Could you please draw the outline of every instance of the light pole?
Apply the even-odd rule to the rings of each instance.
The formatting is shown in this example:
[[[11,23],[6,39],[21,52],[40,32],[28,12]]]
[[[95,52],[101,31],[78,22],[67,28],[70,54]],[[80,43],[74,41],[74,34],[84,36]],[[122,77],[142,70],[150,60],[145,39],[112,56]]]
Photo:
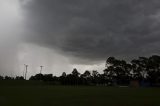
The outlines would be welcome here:
[[[44,66],[40,66],[40,74],[42,74],[42,70]]]
[[[25,81],[26,79],[27,73],[28,65],[24,64],[25,68]]]

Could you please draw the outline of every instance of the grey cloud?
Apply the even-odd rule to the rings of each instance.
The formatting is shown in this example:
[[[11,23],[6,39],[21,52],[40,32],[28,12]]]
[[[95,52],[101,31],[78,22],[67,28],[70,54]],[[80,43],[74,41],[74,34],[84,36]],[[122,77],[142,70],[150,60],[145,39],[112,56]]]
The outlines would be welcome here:
[[[57,48],[65,53],[65,54],[84,59],[96,60],[100,60],[104,59],[109,56],[125,57],[129,57],[145,55],[150,55],[153,53],[160,53],[160,47],[157,45],[160,45],[160,38],[159,34],[160,22],[158,17],[160,16],[160,1],[158,0],[103,0],[32,0],[27,3],[22,5],[23,11],[26,19],[26,23],[29,28],[29,35],[26,36],[26,40],[33,43],[43,46],[53,48]]]

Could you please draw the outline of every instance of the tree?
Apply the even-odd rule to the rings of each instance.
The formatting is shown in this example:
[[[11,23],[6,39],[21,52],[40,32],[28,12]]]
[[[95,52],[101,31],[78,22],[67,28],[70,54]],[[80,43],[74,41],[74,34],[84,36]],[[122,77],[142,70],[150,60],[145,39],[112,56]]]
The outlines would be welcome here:
[[[99,84],[100,84],[100,75],[98,71],[97,70],[93,70],[92,73],[92,83],[96,85]]]
[[[81,84],[86,85],[92,84],[91,83],[91,74],[87,69],[82,75],[81,73],[80,80]]]
[[[74,68],[72,72],[72,75],[76,77],[79,77],[80,74],[76,68]]]
[[[145,57],[140,57],[137,59],[135,59],[131,61],[131,62],[133,66],[133,78],[136,79],[140,80],[143,79],[143,80],[147,78],[146,77],[148,69],[149,63],[149,59]]]
[[[154,55],[150,57],[149,56],[149,60],[148,64],[149,62],[148,67],[148,73],[147,71],[148,76],[148,80],[150,80],[152,84],[160,83],[160,56]]]
[[[92,73],[92,75],[94,78],[99,77],[99,72],[95,70],[93,70]]]
[[[62,77],[66,77],[67,75],[64,71],[62,74]]]
[[[66,79],[67,75],[64,71],[60,77],[61,84],[66,85],[67,83],[67,77]]]
[[[106,69],[104,71],[104,75],[105,79],[107,79],[109,83],[111,83],[112,86],[112,83],[124,84],[128,84],[129,82],[130,77],[129,77],[131,69],[131,65],[130,64],[126,64],[128,63],[124,60],[119,60],[114,57],[109,57],[106,62]]]
[[[9,76],[5,76],[5,78],[3,79],[8,80],[14,80],[14,78]]]
[[[3,80],[4,79],[3,76],[0,76],[0,80]]]
[[[108,67],[104,70],[102,71],[104,72],[103,77],[105,80],[105,81],[108,85],[112,85],[113,81],[115,77],[115,70],[113,66],[110,66]]]
[[[114,65],[116,60],[115,57],[109,57],[106,62],[106,67],[109,65],[113,66]]]
[[[53,78],[53,74],[44,74],[42,78],[44,78],[40,80],[47,81],[53,81],[54,79]]]
[[[86,79],[91,77],[91,73],[87,70],[82,74],[83,78],[87,78]]]
[[[15,80],[24,80],[24,77],[22,76],[16,76]]]
[[[74,68],[71,74],[67,75],[66,80],[67,78],[67,83],[68,83],[72,85],[76,85],[80,84],[80,77],[79,76],[80,74],[76,68]]]
[[[31,80],[43,80],[43,76],[44,78],[43,74],[37,74],[34,76],[32,76],[28,79]]]

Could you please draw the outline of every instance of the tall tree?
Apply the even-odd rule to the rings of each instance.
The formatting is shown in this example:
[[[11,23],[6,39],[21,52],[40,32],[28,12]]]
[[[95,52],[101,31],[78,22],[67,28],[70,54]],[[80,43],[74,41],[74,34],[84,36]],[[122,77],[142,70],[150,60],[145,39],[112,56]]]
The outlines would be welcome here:
[[[79,77],[80,74],[76,68],[74,68],[72,72],[72,75],[76,77]]]

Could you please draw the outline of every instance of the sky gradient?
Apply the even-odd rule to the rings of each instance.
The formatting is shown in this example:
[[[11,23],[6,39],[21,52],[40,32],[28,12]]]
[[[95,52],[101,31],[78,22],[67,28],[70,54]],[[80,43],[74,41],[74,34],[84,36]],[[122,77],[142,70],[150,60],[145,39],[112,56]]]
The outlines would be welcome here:
[[[34,74],[39,72],[40,68],[39,66],[44,65],[44,73],[51,73],[59,75],[64,71],[68,73],[72,71],[72,68],[77,68],[81,71],[96,69],[102,71],[106,59],[110,56],[114,56],[118,58],[122,58],[128,60],[142,56],[149,56],[153,54],[159,54],[160,52],[160,15],[160,0],[119,0],[121,1],[113,0],[45,0],[0,0],[0,41],[1,45],[0,47],[1,51],[0,56],[0,73],[12,75],[22,75],[24,64],[29,64],[29,75]]]

